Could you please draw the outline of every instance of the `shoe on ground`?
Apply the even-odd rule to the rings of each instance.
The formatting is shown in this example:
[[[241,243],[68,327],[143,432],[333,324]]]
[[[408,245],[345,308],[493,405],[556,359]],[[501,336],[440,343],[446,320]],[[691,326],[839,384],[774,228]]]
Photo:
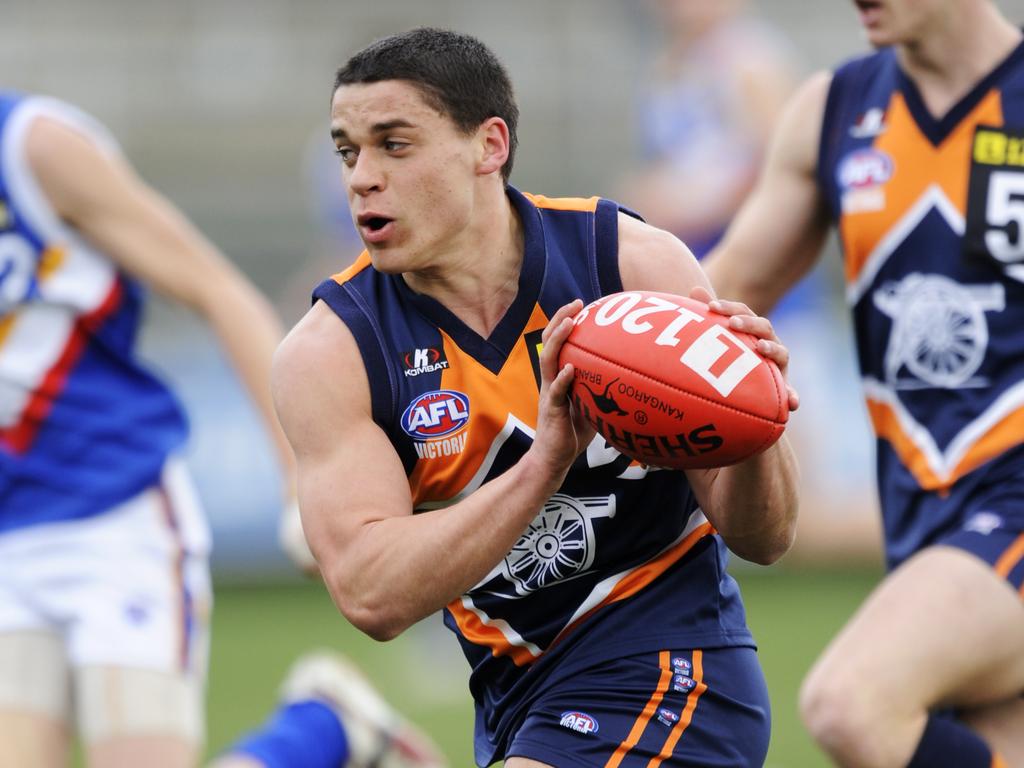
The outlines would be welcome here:
[[[314,699],[323,701],[335,712],[344,727],[350,750],[349,765],[355,768],[445,768],[446,764],[432,740],[387,703],[358,668],[342,655],[328,651],[315,651],[301,657],[294,663],[281,687],[281,699],[286,702]]]

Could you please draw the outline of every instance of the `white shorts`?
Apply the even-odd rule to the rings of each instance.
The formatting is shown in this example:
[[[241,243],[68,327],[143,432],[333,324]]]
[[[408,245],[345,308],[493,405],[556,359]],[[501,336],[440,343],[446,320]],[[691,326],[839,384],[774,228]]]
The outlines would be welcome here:
[[[98,666],[147,669],[204,678],[208,649],[208,628],[212,599],[208,562],[210,534],[191,481],[181,460],[168,461],[160,484],[100,515],[86,519],[28,527],[0,534],[0,634],[40,630],[55,633],[62,639],[69,665],[74,668]]]

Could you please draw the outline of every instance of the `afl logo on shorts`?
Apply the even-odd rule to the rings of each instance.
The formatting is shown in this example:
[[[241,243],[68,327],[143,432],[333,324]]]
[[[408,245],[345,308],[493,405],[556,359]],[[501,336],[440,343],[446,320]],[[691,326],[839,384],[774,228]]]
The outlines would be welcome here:
[[[599,729],[599,725],[595,718],[585,713],[577,711],[569,711],[562,713],[559,725],[579,733],[585,734],[596,733]]]

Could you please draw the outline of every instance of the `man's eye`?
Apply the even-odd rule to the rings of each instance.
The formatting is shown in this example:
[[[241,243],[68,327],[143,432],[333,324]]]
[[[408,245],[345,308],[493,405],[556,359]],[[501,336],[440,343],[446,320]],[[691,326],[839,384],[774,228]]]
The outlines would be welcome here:
[[[356,154],[354,150],[348,147],[340,147],[335,149],[335,154],[341,158],[344,163],[349,164],[354,161]]]
[[[387,140],[384,143],[385,150],[390,152],[402,150],[409,145],[406,142]]]

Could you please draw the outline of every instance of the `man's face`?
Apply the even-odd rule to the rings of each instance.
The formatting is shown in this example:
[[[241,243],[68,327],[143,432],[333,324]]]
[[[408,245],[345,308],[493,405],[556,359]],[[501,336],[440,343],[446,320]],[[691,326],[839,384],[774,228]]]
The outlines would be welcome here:
[[[876,47],[904,44],[912,44],[919,41],[929,28],[946,10],[947,0],[853,0],[862,26],[865,30],[869,42]]]
[[[425,101],[419,88],[406,81],[391,80],[365,84],[344,85],[337,89],[332,100],[331,131],[342,162],[342,171],[353,219],[377,269],[393,273],[429,268],[446,249],[456,247],[467,226],[472,210],[478,143],[474,134],[463,134],[448,116],[440,113]]]

